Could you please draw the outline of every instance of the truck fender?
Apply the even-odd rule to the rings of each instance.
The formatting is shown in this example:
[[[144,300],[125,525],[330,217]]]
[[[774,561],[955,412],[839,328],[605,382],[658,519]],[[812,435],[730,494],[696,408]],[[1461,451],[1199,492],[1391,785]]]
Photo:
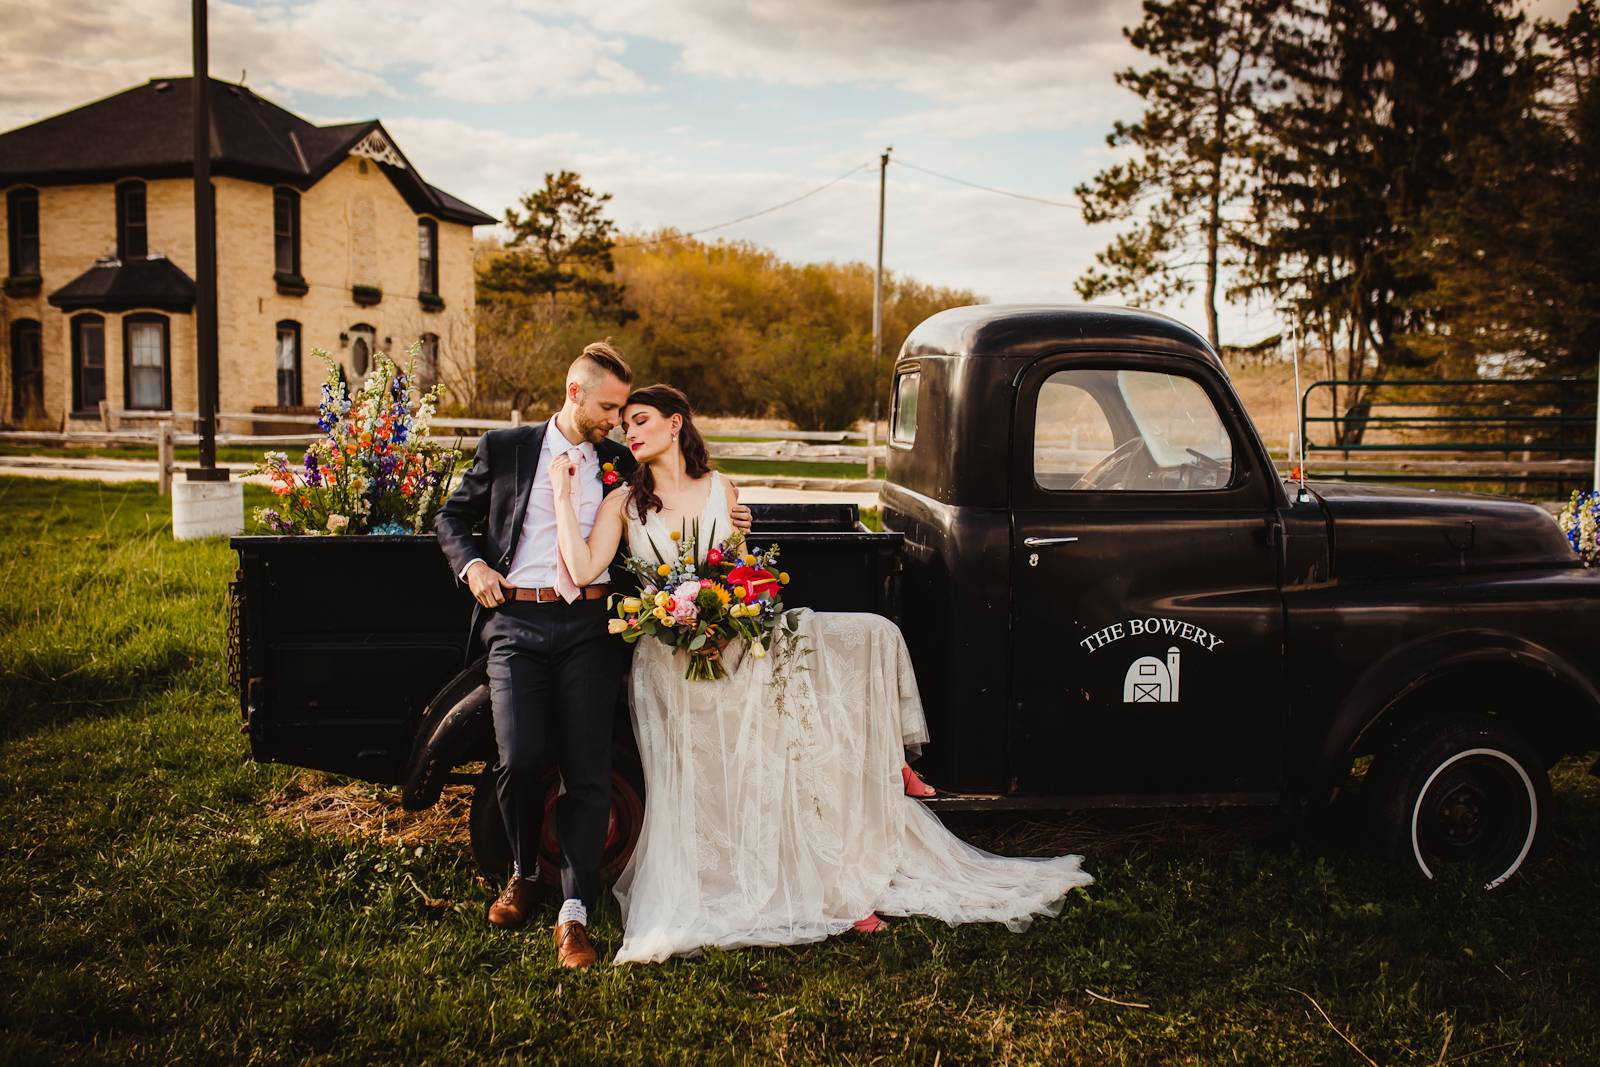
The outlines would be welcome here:
[[[407,768],[402,793],[402,804],[407,810],[423,810],[437,801],[453,766],[464,761],[474,744],[488,732],[492,760],[492,715],[485,657],[479,657],[470,663],[439,691],[422,713]]]
[[[1350,757],[1371,729],[1410,694],[1457,671],[1481,665],[1507,666],[1560,683],[1592,709],[1600,709],[1600,692],[1588,676],[1556,652],[1514,634],[1493,630],[1475,630],[1438,634],[1395,649],[1368,668],[1353,685],[1341,703],[1317,757],[1308,800],[1324,796],[1340,782]]]

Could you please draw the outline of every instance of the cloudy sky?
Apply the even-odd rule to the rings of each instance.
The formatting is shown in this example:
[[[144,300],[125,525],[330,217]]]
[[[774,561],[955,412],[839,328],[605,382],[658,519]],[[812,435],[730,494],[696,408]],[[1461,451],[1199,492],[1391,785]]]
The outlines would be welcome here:
[[[871,260],[874,254],[878,155],[888,144],[906,164],[1068,206],[1057,206],[985,192],[898,165],[889,169],[886,266],[923,281],[965,287],[995,301],[1075,300],[1072,284],[1112,232],[1083,224],[1071,189],[1112,159],[1102,139],[1115,118],[1137,115],[1135,100],[1112,84],[1112,72],[1138,60],[1120,33],[1139,16],[1139,0],[524,0],[290,0],[256,3],[211,3],[212,71],[319,123],[380,117],[425,178],[497,216],[552,169],[573,168],[594,188],[613,193],[612,215],[624,229],[702,229],[778,204],[866,165],[824,191],[785,209],[706,234],[755,241],[793,260]],[[21,125],[155,77],[189,73],[189,5],[180,0],[0,0],[0,130]],[[1223,342],[1250,342],[1276,329],[1265,309],[1232,307],[1223,312]],[[1191,301],[1165,309],[1203,329],[1200,305]],[[1536,0],[1540,14],[1570,7],[1570,0]]]

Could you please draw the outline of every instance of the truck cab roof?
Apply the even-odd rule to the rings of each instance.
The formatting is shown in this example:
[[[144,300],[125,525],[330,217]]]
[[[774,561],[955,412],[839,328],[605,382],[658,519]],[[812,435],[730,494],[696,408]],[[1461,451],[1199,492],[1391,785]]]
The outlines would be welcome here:
[[[920,324],[908,337],[898,358],[905,359],[928,356],[955,356],[1029,358],[1043,353],[1078,348],[1136,348],[1189,356],[1225,374],[1221,360],[1202,336],[1179,321],[1151,311],[1104,305],[1011,304],[962,306],[937,313]]]

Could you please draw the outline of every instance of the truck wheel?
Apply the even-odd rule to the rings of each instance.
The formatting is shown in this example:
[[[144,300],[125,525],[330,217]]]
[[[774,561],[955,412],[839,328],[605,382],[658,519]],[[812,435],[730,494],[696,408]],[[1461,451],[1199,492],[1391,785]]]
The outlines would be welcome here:
[[[1376,761],[1368,778],[1376,835],[1390,859],[1413,866],[1430,880],[1443,865],[1463,864],[1484,873],[1486,891],[1495,889],[1513,876],[1531,853],[1550,802],[1550,788],[1543,762],[1523,739],[1489,719],[1471,718],[1431,724]]]
[[[613,752],[612,794],[610,818],[602,858],[602,878],[614,880],[629,860],[642,828],[644,805],[643,777],[637,755],[629,748],[620,747]],[[471,846],[479,872],[492,884],[502,883],[511,873],[511,852],[495,789],[494,767],[489,766],[479,775],[473,794],[469,818]],[[539,881],[550,886],[557,884],[560,861],[556,830],[555,805],[560,793],[560,775],[553,770],[546,778],[544,819],[541,827]]]

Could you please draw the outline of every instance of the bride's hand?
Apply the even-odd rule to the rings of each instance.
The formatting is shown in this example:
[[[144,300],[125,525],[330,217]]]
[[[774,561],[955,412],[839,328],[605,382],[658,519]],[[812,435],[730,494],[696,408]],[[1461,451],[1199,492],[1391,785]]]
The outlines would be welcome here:
[[[558,455],[551,461],[549,472],[554,491],[555,499],[564,500],[570,497],[578,469],[566,455]]]

